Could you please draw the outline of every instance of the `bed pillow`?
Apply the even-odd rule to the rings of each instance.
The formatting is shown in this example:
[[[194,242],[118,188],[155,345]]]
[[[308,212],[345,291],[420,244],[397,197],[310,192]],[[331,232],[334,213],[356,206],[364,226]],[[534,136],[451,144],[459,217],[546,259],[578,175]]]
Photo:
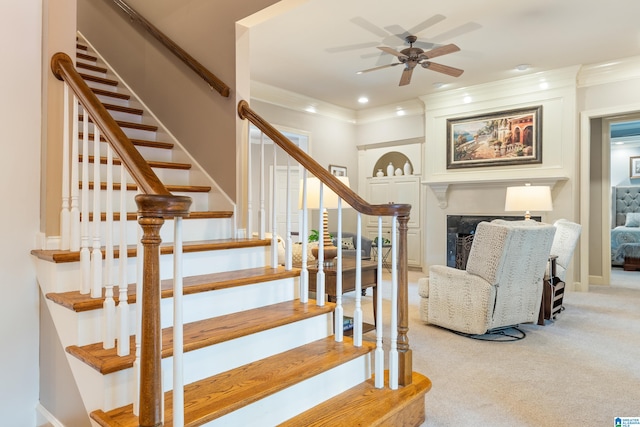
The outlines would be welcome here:
[[[640,213],[628,213],[627,212],[626,217],[625,227],[640,227]]]

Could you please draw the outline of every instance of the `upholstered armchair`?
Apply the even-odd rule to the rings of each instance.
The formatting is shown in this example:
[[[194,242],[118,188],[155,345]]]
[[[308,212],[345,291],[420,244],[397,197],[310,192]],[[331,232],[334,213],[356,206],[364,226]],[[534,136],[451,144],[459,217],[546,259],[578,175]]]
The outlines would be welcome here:
[[[554,224],[556,231],[551,249],[550,254],[557,256],[556,263],[556,275],[561,281],[565,281],[566,272],[568,268],[581,233],[581,225],[564,219],[559,219]]]
[[[419,291],[421,298],[420,314],[423,321],[466,334],[481,335],[493,329],[537,321],[541,304],[543,280],[555,231],[555,226],[529,221],[505,221],[483,222],[478,225],[465,270],[436,265],[429,268],[429,277],[419,280]]]

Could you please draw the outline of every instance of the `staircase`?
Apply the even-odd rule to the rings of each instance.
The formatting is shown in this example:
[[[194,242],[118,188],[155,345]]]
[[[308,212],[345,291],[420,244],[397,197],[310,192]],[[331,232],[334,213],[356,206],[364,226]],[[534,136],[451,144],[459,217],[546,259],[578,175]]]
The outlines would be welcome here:
[[[234,237],[233,207],[176,141],[169,138],[155,119],[85,43],[78,43],[76,67],[83,78],[169,190],[175,194],[190,196],[194,200],[189,217],[184,220],[183,251],[184,359],[184,426],[419,426],[425,419],[424,395],[432,385],[422,374],[413,373],[411,384],[395,390],[375,387],[372,374],[374,342],[365,341],[357,347],[349,337],[338,343],[333,334],[333,303],[318,306],[315,301],[301,302],[299,287],[300,270],[269,266],[271,240],[254,238],[240,239]],[[94,426],[141,426],[134,412],[137,385],[135,324],[137,301],[135,263],[139,253],[135,203],[136,183],[126,182],[114,184],[114,191],[127,193],[127,219],[116,213],[114,221],[127,221],[127,252],[128,258],[126,301],[131,321],[129,354],[118,356],[117,348],[105,349],[102,342],[105,293],[99,299],[80,293],[80,253],[76,251],[34,250],[39,282],[85,406]],[[164,425],[174,426],[172,382],[173,338],[173,236],[169,225],[161,229],[162,244],[160,248],[162,355],[162,380],[164,396]],[[88,182],[89,191],[105,191],[106,183]],[[113,292],[115,303],[119,305],[125,293],[116,286]],[[88,156],[93,165],[106,163],[104,155]]]

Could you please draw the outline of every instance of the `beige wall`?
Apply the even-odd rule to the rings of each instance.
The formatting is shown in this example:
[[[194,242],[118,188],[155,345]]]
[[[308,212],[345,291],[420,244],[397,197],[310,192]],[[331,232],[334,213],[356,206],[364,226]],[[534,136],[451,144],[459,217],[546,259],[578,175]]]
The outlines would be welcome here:
[[[42,0],[24,0],[17,2],[3,2],[0,6],[0,49],[3,59],[3,69],[0,81],[0,143],[4,149],[0,160],[0,193],[3,197],[2,224],[0,247],[0,270],[2,274],[0,289],[6,299],[0,312],[0,338],[3,348],[0,358],[0,404],[1,424],[8,426],[33,426],[37,423],[35,409],[38,402],[38,287],[30,252],[34,247],[39,227],[42,112],[42,19]]]

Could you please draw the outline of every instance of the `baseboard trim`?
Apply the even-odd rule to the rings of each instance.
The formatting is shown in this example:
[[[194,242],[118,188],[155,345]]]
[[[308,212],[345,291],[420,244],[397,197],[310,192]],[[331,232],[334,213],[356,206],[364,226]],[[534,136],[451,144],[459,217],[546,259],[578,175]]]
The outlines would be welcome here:
[[[39,402],[36,407],[36,411],[39,416],[38,419],[37,426],[41,426],[62,427],[66,426],[61,422],[52,414]],[[49,424],[44,424],[39,420],[44,419]]]

